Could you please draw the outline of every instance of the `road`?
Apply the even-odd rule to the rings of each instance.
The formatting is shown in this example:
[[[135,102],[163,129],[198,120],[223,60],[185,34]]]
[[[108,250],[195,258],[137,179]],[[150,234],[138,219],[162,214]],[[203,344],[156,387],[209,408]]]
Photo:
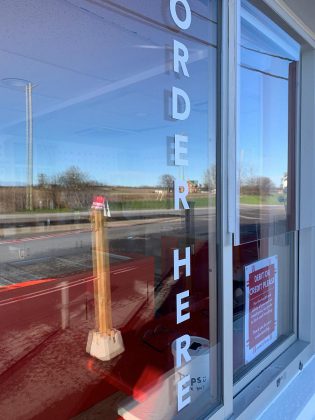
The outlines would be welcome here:
[[[48,278],[75,272],[92,269],[91,250],[91,228],[88,211],[79,213],[69,213],[23,214],[1,215],[0,224],[1,228],[0,245],[0,285],[5,285],[33,279]],[[161,238],[181,236],[194,237],[206,241],[210,230],[215,239],[215,209],[198,208],[194,210],[193,216],[189,219],[188,212],[171,210],[144,210],[138,211],[112,212],[112,216],[107,222],[107,236],[111,249],[116,250],[111,254],[112,259],[126,258],[127,255],[136,253],[147,256],[151,255],[157,257],[157,266],[161,253]],[[241,205],[241,224],[244,228],[244,235],[257,235],[257,227],[259,222],[266,223],[276,220],[284,220],[284,206],[269,206]]]

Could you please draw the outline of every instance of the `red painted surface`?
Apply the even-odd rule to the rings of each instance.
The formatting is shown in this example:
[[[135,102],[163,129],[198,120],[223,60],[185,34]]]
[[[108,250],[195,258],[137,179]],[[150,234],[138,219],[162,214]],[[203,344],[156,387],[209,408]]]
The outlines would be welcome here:
[[[17,396],[21,392],[21,398],[24,402],[25,413],[30,412],[32,418],[69,418],[122,388],[113,375],[113,380],[104,379],[104,372],[95,370],[90,376],[86,374],[94,361],[85,351],[88,331],[94,327],[93,277],[91,272],[87,271],[59,278],[31,281],[0,288],[0,346],[2,357],[0,364],[0,390],[9,389],[11,394]],[[140,257],[112,265],[110,274],[111,282],[113,317],[113,325],[122,331],[123,336],[130,331],[132,335],[146,322],[153,318],[153,304],[154,259],[150,257]],[[67,330],[61,330],[62,288],[69,288],[69,302],[70,326]],[[23,418],[15,408],[5,406],[12,404],[7,393],[0,391],[0,409],[2,413],[11,413],[13,418]],[[44,406],[45,399],[37,406],[34,393],[40,398],[36,389],[41,381],[50,388],[47,403],[48,407]],[[67,387],[66,382],[70,383],[76,379],[71,377],[72,368],[79,377],[80,387]],[[23,384],[24,378],[30,374],[29,382]],[[31,396],[25,400],[25,393]],[[40,375],[34,373],[40,369]],[[67,358],[67,365],[62,364]],[[58,379],[63,376],[63,380]]]
[[[183,325],[176,325],[176,317],[174,312],[160,314],[154,313],[154,258],[134,256],[131,260],[112,265],[110,274],[111,282],[113,325],[121,330],[126,352],[108,362],[102,362],[89,356],[85,350],[89,330],[94,327],[93,281],[92,273],[88,271],[61,278],[27,282],[22,286],[1,288],[0,293],[0,343],[2,358],[0,365],[0,411],[5,418],[24,419],[31,418],[40,420],[69,419],[117,392],[122,392],[138,401],[143,401],[153,385],[157,384],[163,374],[174,367],[171,345],[173,340],[183,334],[190,334],[209,338],[209,300],[205,297],[193,302],[191,308],[191,319]],[[63,287],[69,287],[70,328],[61,330],[61,295]],[[204,255],[201,246],[197,255]],[[175,290],[171,289],[169,293],[174,294]]]

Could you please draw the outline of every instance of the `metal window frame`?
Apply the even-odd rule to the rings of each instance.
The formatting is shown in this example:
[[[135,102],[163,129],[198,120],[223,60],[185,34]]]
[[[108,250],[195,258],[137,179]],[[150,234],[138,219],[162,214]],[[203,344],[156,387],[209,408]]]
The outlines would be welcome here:
[[[293,236],[293,248],[294,262],[293,285],[293,333],[281,342],[263,359],[257,362],[255,366],[239,378],[234,383],[234,397],[238,394],[264,370],[297,340],[297,305],[298,257],[298,232],[295,230]],[[293,125],[295,130],[293,145],[288,145],[294,160],[294,170],[298,165],[298,140],[299,136],[298,127],[299,111],[296,105],[295,107],[295,120]],[[235,173],[235,179],[237,179],[236,203],[235,211],[238,212],[239,198],[239,181],[237,178],[238,168],[239,163],[238,160],[238,141],[236,137],[236,160],[235,158],[236,166],[234,169]],[[241,0],[238,0],[238,11],[239,33],[236,38],[239,46],[240,33],[241,29],[240,18],[244,14],[241,8]],[[292,189],[294,193],[294,204],[295,202],[295,198],[299,191],[297,179],[294,176],[294,185]],[[236,228],[236,241],[234,241],[234,245],[239,245],[239,220],[238,218]],[[296,80],[296,85],[295,96],[298,96],[298,84]],[[238,90],[239,84],[239,76],[237,80],[238,85],[235,89]],[[238,125],[238,116],[234,119]],[[240,54],[240,49],[238,48],[236,53]],[[237,63],[240,63],[240,55],[237,61]],[[239,108],[234,111],[238,114]],[[295,229],[295,220],[292,226]],[[239,99],[237,99],[237,107],[239,104]],[[292,160],[292,156],[289,155],[289,159]],[[296,214],[294,211],[294,219],[296,218]],[[239,72],[239,66],[238,64],[237,72]],[[268,17],[268,12],[264,14]],[[235,130],[239,130],[237,126]],[[252,17],[248,16],[249,20]]]
[[[222,336],[223,346],[222,354],[223,360],[223,404],[210,419],[225,419],[232,415],[236,418],[247,418],[251,415],[259,415],[266,407],[298,373],[301,368],[315,353],[315,292],[315,260],[313,256],[315,249],[315,217],[309,208],[305,209],[307,200],[315,205],[315,191],[310,195],[310,189],[315,178],[315,121],[302,113],[304,109],[315,111],[315,35],[292,11],[282,0],[259,0],[258,5],[260,10],[270,15],[291,35],[303,45],[300,74],[300,95],[297,106],[301,113],[297,121],[298,137],[296,148],[296,182],[297,186],[296,211],[296,228],[301,231],[295,233],[295,253],[299,263],[296,267],[297,276],[299,281],[295,283],[294,335],[281,345],[267,358],[269,366],[259,375],[260,370],[249,372],[247,379],[251,380],[251,386],[243,388],[246,381],[235,387],[233,383],[233,292],[232,287],[233,271],[232,260],[233,236],[236,231],[236,184],[234,175],[236,170],[236,148],[235,139],[237,127],[237,74],[240,0],[222,0],[221,87],[221,157],[220,161],[222,206],[219,212],[222,218],[221,247],[222,316],[223,330]],[[310,164],[314,167],[310,175]]]

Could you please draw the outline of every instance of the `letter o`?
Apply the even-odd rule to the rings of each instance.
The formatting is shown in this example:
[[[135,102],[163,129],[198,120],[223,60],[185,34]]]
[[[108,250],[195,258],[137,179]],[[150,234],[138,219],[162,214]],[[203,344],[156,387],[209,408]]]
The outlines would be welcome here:
[[[184,30],[188,29],[190,27],[191,23],[191,10],[187,0],[170,0],[170,9],[171,15],[176,25],[180,28]],[[177,3],[180,3],[179,2],[184,6],[186,15],[184,20],[182,20],[178,17],[176,9]]]

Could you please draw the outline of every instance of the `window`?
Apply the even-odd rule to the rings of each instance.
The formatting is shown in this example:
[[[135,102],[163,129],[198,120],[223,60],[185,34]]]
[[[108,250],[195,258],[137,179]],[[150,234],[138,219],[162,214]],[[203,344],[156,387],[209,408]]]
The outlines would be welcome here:
[[[217,28],[217,3],[211,0],[189,2],[60,0],[47,2],[33,0],[28,2],[6,1],[1,3],[0,51],[2,66],[0,71],[1,223],[1,344],[2,348],[0,405],[3,418],[57,417],[70,418],[86,411],[92,416],[95,404],[107,419],[126,418],[192,418],[209,412],[221,403],[221,373],[218,307],[220,297],[217,286],[216,169]]]
[[[297,263],[296,254],[297,234],[295,230],[296,184],[295,171],[296,127],[297,69],[301,47],[293,39],[262,13],[245,0],[241,4],[241,33],[239,49],[240,58],[239,71],[239,126],[237,140],[237,209],[238,220],[233,251],[233,327],[234,353],[234,379],[238,381],[290,337],[294,339],[295,288]]]
[[[271,0],[86,0],[30,1],[5,0],[1,1],[0,60],[0,310],[1,322],[0,403],[2,418],[83,419],[100,415],[109,419],[177,419],[251,417],[261,401],[271,400],[314,352],[311,317],[315,218],[312,205],[302,207],[310,196],[313,203],[314,122],[305,111],[314,108],[315,59],[309,36],[279,3]]]

